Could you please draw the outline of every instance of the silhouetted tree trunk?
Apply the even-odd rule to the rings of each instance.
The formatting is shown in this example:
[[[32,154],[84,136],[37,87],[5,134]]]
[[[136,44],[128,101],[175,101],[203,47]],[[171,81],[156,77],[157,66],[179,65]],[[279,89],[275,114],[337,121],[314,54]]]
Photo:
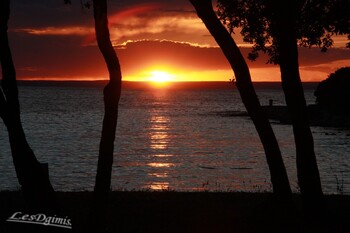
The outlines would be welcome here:
[[[95,24],[95,29],[98,46],[105,60],[109,73],[109,82],[104,89],[104,97],[105,113],[103,121],[102,132],[99,151],[97,174],[94,191],[94,197],[92,211],[92,220],[93,228],[101,230],[105,227],[105,221],[110,188],[111,180],[111,175],[113,160],[114,143],[118,116],[118,106],[121,93],[121,88],[122,76],[119,61],[111,42],[108,28],[107,5],[107,0],[94,0],[93,5]]]
[[[273,192],[280,197],[289,201],[291,201],[291,189],[289,183],[288,178],[279,147],[275,136],[269,121],[262,109],[251,80],[249,69],[245,60],[235,42],[232,38],[229,33],[221,23],[213,10],[211,0],[189,0],[195,8],[199,17],[201,18],[205,25],[220,47],[230,64],[234,72],[237,86],[243,102],[256,128],[265,151],[267,162],[269,166],[271,179],[273,187]]]
[[[298,9],[298,1],[293,1],[286,4],[281,1],[272,1],[275,14],[274,24],[272,24],[273,29],[276,33],[275,37],[278,43],[279,61],[283,88],[285,95],[286,102],[292,120],[296,149],[296,159],[298,179],[301,193],[305,207],[309,209],[313,209],[322,204],[322,196],[323,196],[318,168],[314,148],[313,137],[310,128],[307,112],[307,108],[299,72],[298,55],[298,49],[296,31],[296,20]]]
[[[16,79],[16,74],[8,41],[7,31],[8,27],[7,24],[10,12],[10,0],[1,0],[0,7],[0,56],[2,71],[2,78],[1,85],[2,91],[0,94],[0,115],[4,122],[8,131],[11,150],[14,164],[18,180],[24,195],[24,197],[29,206],[32,211],[57,212],[58,208],[56,201],[54,190],[48,178],[27,142],[20,118],[20,106],[18,96],[18,91]]]

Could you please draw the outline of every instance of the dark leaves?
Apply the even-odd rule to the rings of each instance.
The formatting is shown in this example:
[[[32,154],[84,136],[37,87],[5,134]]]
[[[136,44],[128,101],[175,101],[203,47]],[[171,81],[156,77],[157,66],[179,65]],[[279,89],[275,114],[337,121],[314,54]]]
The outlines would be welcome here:
[[[219,18],[232,34],[235,30],[239,29],[244,41],[253,44],[253,52],[247,57],[251,60],[256,60],[259,56],[259,52],[266,53],[270,56],[268,63],[274,63],[278,62],[278,56],[277,51],[278,41],[275,39],[278,32],[274,27],[275,18],[278,13],[275,8],[269,5],[269,0],[218,0],[218,9],[217,13]],[[298,44],[305,47],[317,46],[324,52],[333,46],[332,36],[337,35],[348,35],[350,40],[350,0],[319,0],[311,1],[301,0],[298,9],[299,10],[296,16],[296,23],[295,32],[297,36]],[[350,42],[345,45],[350,49]]]

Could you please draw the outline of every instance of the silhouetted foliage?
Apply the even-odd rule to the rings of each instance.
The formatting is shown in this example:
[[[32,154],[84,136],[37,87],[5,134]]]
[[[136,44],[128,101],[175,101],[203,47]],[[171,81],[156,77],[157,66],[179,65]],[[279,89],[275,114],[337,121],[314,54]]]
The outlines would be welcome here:
[[[244,41],[253,44],[253,49],[248,58],[255,61],[259,56],[259,52],[267,53],[269,57],[268,63],[278,64],[278,60],[279,52],[277,48],[278,44],[275,37],[278,32],[271,26],[275,17],[275,13],[269,5],[271,1],[267,0],[218,0],[218,15],[223,23],[227,26],[230,32],[234,34],[235,28],[241,28],[241,33]],[[333,41],[332,36],[337,35],[348,35],[348,39],[350,40],[350,1],[346,0],[320,0],[308,1],[297,1],[296,7],[298,12],[296,19],[296,37],[299,45],[308,47],[317,46],[324,52],[333,45]],[[350,42],[346,45],[350,49]]]
[[[229,79],[229,83],[234,86],[235,86],[236,82],[236,81],[235,77],[231,77],[233,78]]]
[[[324,80],[319,83],[316,90],[314,94],[316,97],[316,103],[321,106],[323,110],[330,114],[343,115],[350,115],[350,67],[343,67],[330,74],[327,79]]]

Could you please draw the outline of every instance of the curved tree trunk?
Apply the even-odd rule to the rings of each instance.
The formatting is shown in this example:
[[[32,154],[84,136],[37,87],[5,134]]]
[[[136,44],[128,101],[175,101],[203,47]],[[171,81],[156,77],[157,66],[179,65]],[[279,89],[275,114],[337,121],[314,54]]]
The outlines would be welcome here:
[[[323,193],[314,149],[313,137],[310,129],[305,98],[299,72],[298,55],[298,49],[296,33],[296,18],[298,10],[297,1],[286,4],[276,0],[273,4],[274,10],[276,14],[275,24],[276,38],[278,42],[279,60],[283,89],[285,94],[286,103],[291,117],[296,148],[296,159],[298,179],[301,193],[305,207],[311,210],[321,206]]]
[[[121,93],[121,88],[122,76],[119,61],[111,42],[108,28],[107,5],[107,0],[94,0],[93,5],[95,24],[95,29],[98,46],[103,56],[109,72],[109,82],[104,89],[104,97],[105,113],[103,121],[102,132],[99,151],[98,164],[94,192],[94,197],[91,215],[91,224],[94,226],[92,230],[97,229],[102,230],[105,225],[105,221],[110,189],[113,158],[114,145],[118,114],[118,106]]]
[[[16,79],[16,74],[8,41],[7,30],[8,29],[7,24],[10,12],[10,0],[2,0],[0,4],[0,56],[2,71],[2,80],[1,84],[2,92],[0,92],[0,115],[7,127],[13,160],[18,180],[24,195],[24,197],[29,206],[32,211],[42,211],[48,213],[57,213],[58,209],[55,196],[54,190],[48,178],[27,142],[20,118],[20,108],[18,96],[18,91]]]
[[[256,128],[265,151],[267,162],[269,166],[271,179],[273,187],[273,192],[284,199],[291,201],[291,189],[289,183],[288,178],[279,147],[275,136],[269,121],[261,107],[251,80],[249,69],[245,60],[236,44],[229,33],[221,23],[213,10],[211,0],[189,0],[195,8],[199,17],[200,17],[211,34],[219,45],[230,64],[235,74],[236,83],[243,102]]]

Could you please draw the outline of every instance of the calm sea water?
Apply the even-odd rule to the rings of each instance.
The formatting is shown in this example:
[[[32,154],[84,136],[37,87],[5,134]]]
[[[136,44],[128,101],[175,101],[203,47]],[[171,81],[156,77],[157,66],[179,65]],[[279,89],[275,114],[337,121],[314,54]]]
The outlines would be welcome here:
[[[124,89],[121,100],[112,178],[112,189],[119,190],[164,189],[187,191],[205,190],[238,191],[270,191],[271,187],[269,174],[263,149],[251,120],[247,117],[218,117],[217,112],[234,111],[245,111],[236,89],[212,89],[203,87],[198,89],[167,90],[161,89]],[[49,163],[50,177],[56,191],[93,190],[95,177],[101,126],[103,115],[102,88],[100,84],[57,84],[40,83],[40,85],[21,84],[20,89],[20,96],[23,124],[29,143],[40,161]],[[341,188],[346,193],[350,193],[350,131],[345,129],[312,127],[318,164],[325,193],[337,193]],[[273,123],[273,128],[278,139],[293,190],[298,191],[295,162],[295,150],[291,126]],[[0,128],[0,190],[15,189],[19,187],[12,162],[6,129],[1,121]],[[273,99],[275,104],[284,105],[283,92],[279,88],[266,86],[258,86],[257,91],[262,104],[268,104],[268,99]],[[305,89],[307,101],[311,105],[315,100],[313,94],[314,86]]]

